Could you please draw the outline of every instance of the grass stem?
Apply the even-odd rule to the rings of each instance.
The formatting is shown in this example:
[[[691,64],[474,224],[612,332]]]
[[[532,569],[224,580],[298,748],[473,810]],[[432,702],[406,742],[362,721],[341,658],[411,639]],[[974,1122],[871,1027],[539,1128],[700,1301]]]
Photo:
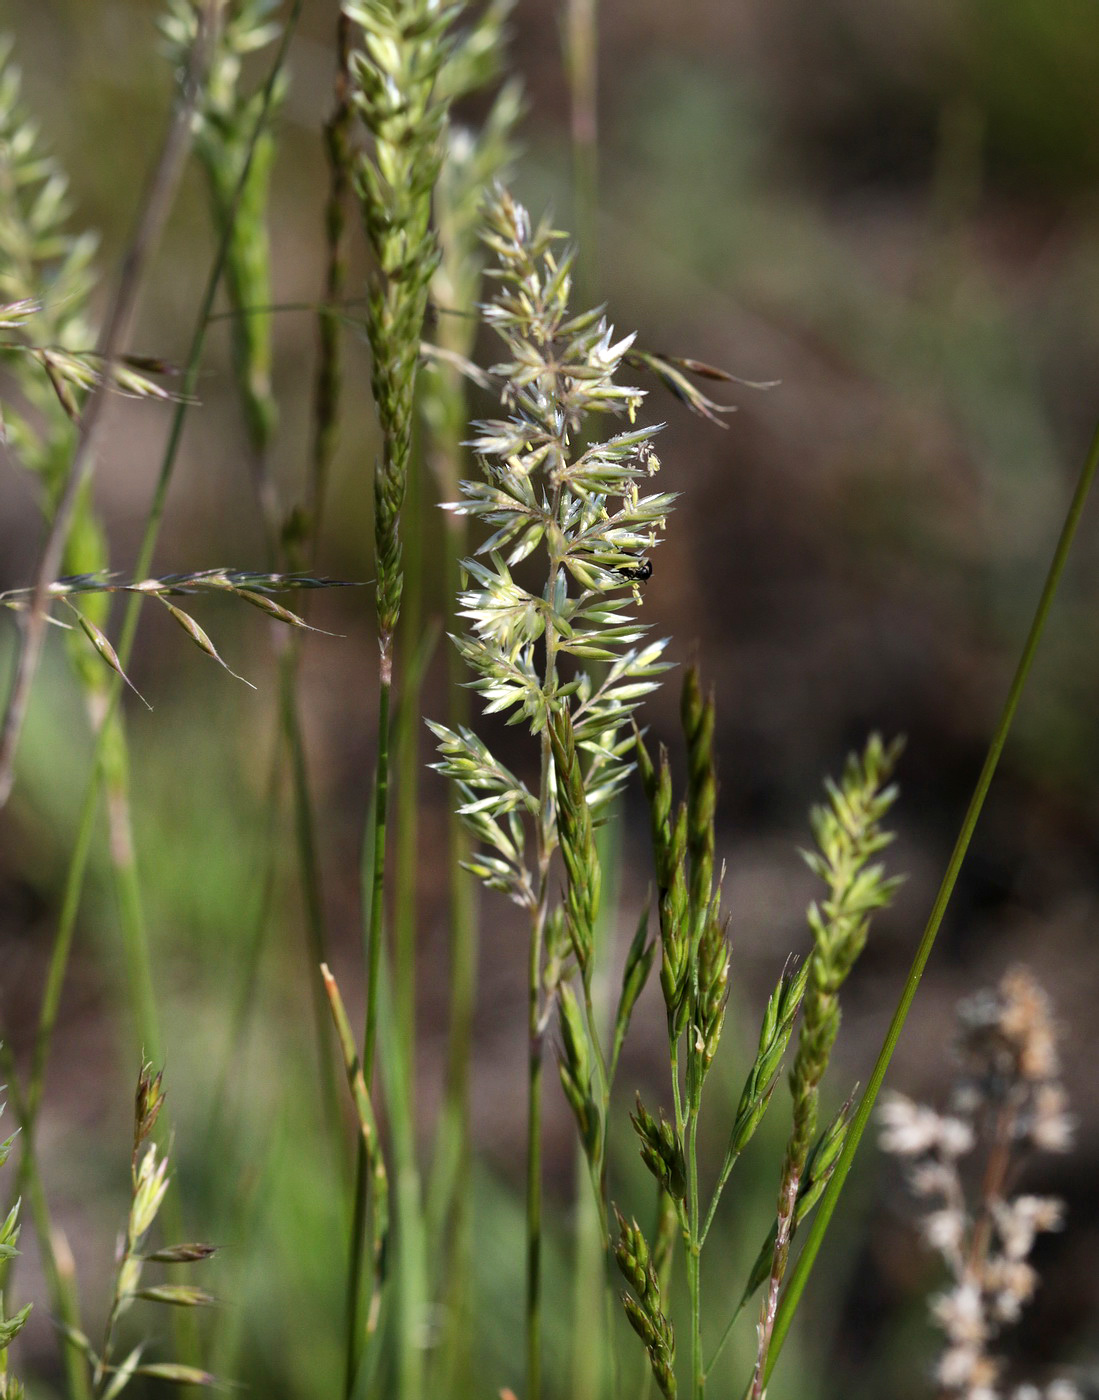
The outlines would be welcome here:
[[[543,1031],[541,1019],[541,968],[547,898],[542,897],[533,920],[529,949],[528,974],[528,1090],[527,1123],[526,1236],[526,1295],[525,1318],[526,1368],[526,1400],[541,1400],[541,1271],[542,1217],[542,1132]]]

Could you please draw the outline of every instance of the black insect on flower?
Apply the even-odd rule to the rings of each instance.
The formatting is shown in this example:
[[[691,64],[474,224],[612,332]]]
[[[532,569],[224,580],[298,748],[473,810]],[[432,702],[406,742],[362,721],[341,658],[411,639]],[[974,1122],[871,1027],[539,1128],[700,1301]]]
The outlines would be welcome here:
[[[646,582],[651,578],[653,571],[653,565],[651,559],[645,559],[637,566],[620,566],[617,571],[624,579],[634,582]]]

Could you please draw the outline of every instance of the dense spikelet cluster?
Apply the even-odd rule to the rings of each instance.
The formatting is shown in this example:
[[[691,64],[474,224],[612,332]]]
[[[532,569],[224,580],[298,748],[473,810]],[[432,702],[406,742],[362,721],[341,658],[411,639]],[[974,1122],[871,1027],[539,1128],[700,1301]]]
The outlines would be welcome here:
[[[920,1232],[948,1269],[950,1285],[932,1300],[931,1312],[947,1341],[934,1373],[942,1396],[961,1400],[1079,1400],[1075,1385],[1058,1379],[1041,1389],[1029,1382],[1006,1390],[1002,1383],[1003,1361],[991,1350],[999,1333],[1017,1321],[1040,1281],[1029,1257],[1038,1235],[1064,1226],[1064,1205],[1059,1199],[1024,1193],[1011,1195],[1009,1185],[1020,1157],[1029,1150],[1066,1151],[1072,1146],[1073,1128],[1060,1078],[1054,1027],[1047,996],[1025,968],[1010,969],[996,989],[980,993],[959,1005],[958,1070],[948,1112],[943,1113],[894,1093],[879,1108],[882,1149],[903,1158],[908,1185],[923,1204]]]
[[[804,994],[809,967],[807,962],[798,967],[792,959],[787,962],[779,981],[768,1000],[760,1030],[757,1053],[743,1086],[730,1138],[727,1161],[728,1166],[744,1150],[759,1124],[770,1102]]]
[[[623,1303],[628,1320],[645,1345],[654,1379],[666,1400],[674,1400],[678,1392],[674,1371],[675,1341],[673,1328],[662,1310],[660,1281],[644,1236],[636,1221],[628,1222],[617,1212],[619,1238],[615,1248],[616,1262],[631,1291],[623,1294]]]
[[[666,748],[661,747],[657,769],[642,742],[637,747],[639,771],[649,804],[655,871],[658,888],[658,912],[662,955],[660,981],[667,1014],[669,1039],[676,1043],[684,1028],[689,1014],[690,951],[688,931],[687,834],[687,813],[685,803],[673,815],[673,794],[671,770]]]
[[[688,781],[686,798],[673,813],[673,786],[667,750],[661,747],[658,768],[639,741],[639,771],[648,800],[659,896],[658,907],[662,953],[661,980],[672,1046],[690,1025],[687,1086],[689,1111],[696,1112],[703,1082],[717,1050],[727,1004],[730,957],[726,917],[722,910],[722,880],[714,881],[715,818],[717,786],[713,744],[715,704],[712,695],[703,697],[697,669],[691,666],[685,674],[681,700],[681,718],[687,747]]]
[[[550,733],[556,778],[557,807],[561,849],[567,876],[564,906],[565,926],[582,980],[590,984],[594,951],[595,926],[599,908],[601,872],[596,849],[592,817],[585,789],[584,775],[569,714],[563,709],[550,720]]]
[[[820,1089],[840,1025],[839,991],[865,945],[873,914],[890,904],[900,881],[886,876],[882,865],[873,859],[894,839],[881,825],[898,793],[888,782],[901,748],[898,741],[888,747],[874,734],[861,755],[850,755],[841,782],[826,782],[828,801],[813,809],[810,817],[817,850],[805,853],[806,862],[827,888],[826,898],[811,904],[806,914],[814,944],[808,963],[797,1052],[789,1080],[793,1099],[793,1127],[785,1150],[772,1237],[750,1279],[749,1290],[767,1278],[758,1326],[757,1360],[751,1391],[752,1400],[762,1397],[772,1332],[791,1245],[798,1224],[819,1197],[843,1145],[849,1112],[846,1104],[814,1146],[818,1122]],[[762,1265],[769,1252],[769,1269]]]
[[[383,683],[388,683],[392,667],[391,646],[399,615],[403,582],[399,525],[410,462],[415,381],[430,283],[440,256],[431,224],[432,191],[439,174],[448,104],[438,82],[448,51],[448,32],[462,5],[443,6],[438,0],[360,0],[342,7],[357,29],[363,47],[352,55],[352,77],[355,105],[373,140],[372,151],[361,156],[357,170],[364,226],[379,267],[369,295],[367,329],[373,357],[372,388],[383,435],[383,450],[374,474],[377,605]]]
[[[569,316],[571,254],[559,259],[553,247],[560,237],[544,225],[533,229],[526,211],[501,189],[489,205],[486,240],[499,262],[490,272],[502,285],[483,316],[504,338],[511,359],[493,368],[504,384],[502,397],[510,417],[477,423],[474,445],[485,479],[462,482],[463,499],[447,507],[494,528],[473,557],[463,562],[470,582],[459,601],[471,631],[454,638],[489,713],[504,713],[548,738],[550,719],[566,711],[581,774],[567,773],[565,784],[583,795],[595,821],[629,776],[633,738],[627,727],[638,702],[656,686],[665,642],[642,643],[646,629],[625,612],[640,596],[624,572],[656,545],[672,495],[641,495],[640,486],[659,466],[650,442],[656,428],[638,428],[583,447],[580,430],[592,413],[635,411],[643,396],[640,390],[615,384],[614,376],[630,338],[617,342],[598,311]],[[486,753],[474,736],[432,724],[444,757],[438,768],[458,782],[462,814],[476,838],[493,850],[477,856],[472,867],[485,882],[528,906],[537,899],[538,877],[527,865],[520,816],[529,813],[542,827],[542,860],[558,844],[555,782],[548,764],[542,774],[548,785],[540,796]],[[545,558],[545,586],[536,593],[512,571],[539,550]],[[607,663],[598,680],[585,667],[590,660]]]
[[[885,876],[883,867],[873,860],[894,838],[881,824],[897,796],[897,789],[888,782],[901,748],[897,743],[886,748],[875,734],[861,756],[850,756],[841,783],[827,782],[828,802],[813,809],[811,821],[817,849],[804,855],[809,866],[827,887],[826,898],[809,906],[807,917],[813,941],[797,1054],[791,1077],[795,1128],[787,1151],[790,1164],[805,1160],[815,1130],[820,1086],[838,1032],[840,1019],[839,990],[864,947],[872,915],[890,904],[901,880]]]
[[[668,1122],[662,1112],[659,1122],[647,1111],[638,1095],[636,1112],[630,1117],[640,1142],[642,1159],[662,1189],[675,1201],[683,1201],[687,1191],[687,1175],[682,1143],[673,1125]]]

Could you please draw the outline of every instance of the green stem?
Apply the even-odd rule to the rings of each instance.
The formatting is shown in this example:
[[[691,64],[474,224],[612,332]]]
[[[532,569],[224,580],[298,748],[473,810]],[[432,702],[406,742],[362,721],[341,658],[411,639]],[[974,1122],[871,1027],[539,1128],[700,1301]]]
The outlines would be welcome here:
[[[378,1034],[378,1013],[384,933],[385,852],[388,817],[391,682],[384,668],[379,679],[377,734],[377,758],[371,814],[364,831],[362,858],[363,903],[369,913],[366,927],[367,1001],[362,1068],[367,1093],[371,1093]],[[360,1363],[360,1320],[366,1241],[367,1198],[369,1170],[366,1151],[360,1141],[357,1153],[354,1179],[347,1294],[347,1329],[345,1393],[349,1400],[354,1391]]]
[[[379,680],[377,731],[377,756],[373,818],[364,835],[369,844],[369,910],[367,962],[367,996],[363,1064],[364,1079],[369,1093],[372,1085],[378,1028],[378,1002],[382,948],[384,936],[385,859],[389,808],[389,767],[391,682],[383,675]]]
[[[345,1362],[345,1400],[350,1400],[357,1391],[357,1380],[361,1372],[362,1291],[365,1256],[365,1233],[368,1211],[369,1163],[365,1142],[359,1137],[354,1176],[346,1295],[347,1301]],[[373,889],[376,851],[373,837],[376,808],[377,772],[373,797],[369,809],[361,856],[361,882],[364,911],[368,907],[367,892]],[[364,1093],[369,1096],[371,1087],[363,1075]],[[370,938],[370,930],[364,926],[364,938]]]
[[[605,1279],[606,1237],[602,1215],[598,1208],[598,1187],[586,1151],[581,1143],[576,1148],[577,1176],[586,1175],[592,1178],[593,1191],[580,1190],[576,1204],[576,1223],[572,1334],[572,1373],[569,1393],[573,1400],[599,1400],[603,1393],[607,1340],[613,1333],[601,1334],[601,1305]]]
[[[396,770],[393,950],[395,1013],[395,1048],[403,1059],[406,1099],[402,1099],[399,1110],[415,1119],[416,973],[418,843],[419,751],[421,702],[424,673],[435,640],[423,632],[423,573],[421,472],[413,471],[409,475],[404,511],[402,621],[406,641],[404,653],[410,659],[402,674],[394,726],[394,745]],[[399,1106],[390,1107],[391,1116]]]
[[[727,1154],[722,1166],[707,1213],[700,1237],[700,1245],[704,1245],[714,1219],[723,1190],[739,1158],[740,1152]]]
[[[337,65],[334,109],[324,129],[329,173],[329,187],[325,210],[326,258],[324,300],[318,316],[318,353],[313,405],[313,427],[311,465],[306,494],[307,525],[315,557],[328,476],[336,448],[342,383],[341,320],[338,311],[346,284],[347,207],[352,185],[352,162],[350,136],[354,120],[350,91],[351,20],[342,10],[337,21]]]
[[[128,760],[125,737],[119,712],[115,709],[103,723],[109,728],[101,770],[108,815],[108,840],[112,878],[117,900],[124,957],[137,1037],[142,1057],[159,1066],[163,1061],[163,1047],[152,973],[147,931],[136,867],[129,795]]]
[[[700,1243],[699,1232],[699,1202],[697,1144],[698,1112],[692,1108],[689,1112],[686,1137],[689,1201],[689,1232],[687,1240],[687,1273],[691,1320],[691,1400],[702,1400],[704,1388],[704,1377],[701,1348]]]
[[[893,1055],[949,903],[1030,672],[1099,464],[1099,431],[1097,427],[1078,479],[1020,658],[962,825],[877,1061],[847,1133],[843,1147],[777,1311],[766,1375],[768,1380],[784,1342]]]
[[[474,881],[462,867],[470,852],[470,841],[452,805],[448,805],[448,879],[449,991],[447,1063],[443,1105],[434,1149],[428,1197],[428,1221],[432,1239],[445,1241],[435,1288],[447,1319],[447,1333],[440,1351],[440,1371],[434,1387],[436,1393],[457,1394],[472,1388],[471,1347],[473,1312],[471,1286],[472,1224],[468,1185],[472,1154],[470,1137],[469,1092],[478,955]],[[445,595],[454,610],[461,587],[461,558],[466,554],[466,518],[446,512]],[[449,709],[447,722],[455,732],[468,722],[469,704],[464,665],[455,646],[447,647]],[[455,478],[459,475],[460,447],[455,438],[447,455]]]
[[[607,1145],[606,1138],[611,1092],[611,1083],[602,1045],[602,1028],[593,1003],[590,978],[583,977],[583,986],[585,1017],[588,1034],[595,1055],[596,1075],[598,1082],[602,1123],[600,1154],[597,1173],[592,1177],[605,1251],[610,1249],[607,1192]]]
[[[742,1300],[730,1317],[714,1351],[710,1360],[705,1367],[704,1374],[708,1378],[724,1350],[732,1334],[733,1328],[742,1311],[746,1300]]]
[[[528,1105],[527,1128],[526,1239],[526,1400],[541,1400],[541,1277],[542,1179],[541,1166],[542,1118],[543,1031],[541,1025],[541,963],[547,899],[544,892],[534,918],[529,948],[528,977]]]
[[[300,646],[295,640],[279,654],[280,720],[290,759],[295,833],[306,922],[307,942],[306,946],[307,978],[311,991],[315,1038],[326,1118],[332,1141],[337,1141],[341,1122],[340,1099],[336,1070],[330,1048],[329,1013],[326,996],[315,969],[328,959],[326,921],[316,831],[316,816],[310,788],[297,687],[300,664]],[[273,843],[269,848],[272,860],[278,857],[278,849]]]
[[[264,820],[262,837],[259,844],[261,856],[257,903],[244,949],[236,992],[228,1014],[229,1029],[213,1095],[206,1139],[210,1153],[223,1151],[222,1135],[227,1113],[231,1111],[230,1082],[238,1079],[245,1047],[248,1024],[256,999],[263,950],[270,924],[276,884],[276,862],[273,852],[279,843],[280,812],[278,798],[279,780],[282,766],[281,747],[283,736],[280,730],[275,740],[263,806]]]
[[[526,1294],[526,1364],[527,1400],[541,1400],[541,1281],[542,1177],[542,1089],[545,1010],[542,1006],[541,986],[544,943],[549,906],[549,870],[557,841],[552,750],[547,713],[541,736],[540,793],[538,831],[538,897],[533,912],[528,965],[528,1102],[526,1218],[527,1289]],[[545,616],[545,661],[542,690],[548,708],[556,687],[557,635],[549,615]],[[552,599],[561,562],[551,547],[547,580],[544,597],[548,605]],[[554,488],[549,515],[556,520],[559,511],[561,487]]]
[[[382,981],[386,989],[380,1008],[381,1069],[389,1110],[395,1178],[396,1230],[396,1395],[406,1400],[423,1400],[424,1349],[421,1340],[427,1301],[422,1195],[415,1150],[415,1120],[410,1110],[411,1086],[406,1077],[413,1063],[404,1059],[400,1046],[399,1008],[388,977],[383,953]]]
[[[599,285],[597,221],[598,161],[598,73],[597,0],[568,0],[566,16],[566,64],[570,93],[570,129],[573,159],[574,226],[578,246],[581,251],[579,297],[584,305],[599,299],[590,292]]]
[[[604,881],[594,933],[592,963],[595,972],[584,984],[585,1012],[589,1036],[596,1050],[603,1128],[599,1172],[593,1175],[591,1196],[581,1191],[577,1206],[576,1264],[572,1394],[576,1400],[595,1400],[605,1394],[618,1394],[617,1352],[612,1343],[619,1302],[615,1285],[613,1252],[608,1223],[609,1203],[607,1133],[616,1059],[607,1064],[602,1048],[608,1034],[611,1015],[611,969],[615,915],[618,907],[621,823],[613,815],[595,830],[597,854]],[[579,1162],[587,1162],[581,1146]]]
[[[424,676],[436,643],[437,628],[422,626],[423,565],[420,474],[410,475],[405,508],[404,584],[401,620],[409,659],[403,669],[395,719],[393,742],[398,778],[395,806],[395,892],[392,996],[383,1000],[393,1011],[382,1016],[383,1051],[381,1060],[393,1146],[396,1208],[396,1285],[398,1304],[398,1394],[416,1400],[423,1394],[425,1351],[419,1339],[430,1296],[427,1278],[425,1208],[416,1153],[416,991],[419,747]]]
[[[15,1196],[19,1196],[31,1163],[26,1160],[32,1151],[38,1111],[42,1096],[47,1060],[59,1009],[65,974],[79,910],[83,883],[95,830],[96,809],[100,790],[101,770],[97,763],[87,783],[78,821],[77,834],[66,875],[58,924],[51,953],[35,1039],[25,1105],[21,1115],[23,1153],[13,1189]]]

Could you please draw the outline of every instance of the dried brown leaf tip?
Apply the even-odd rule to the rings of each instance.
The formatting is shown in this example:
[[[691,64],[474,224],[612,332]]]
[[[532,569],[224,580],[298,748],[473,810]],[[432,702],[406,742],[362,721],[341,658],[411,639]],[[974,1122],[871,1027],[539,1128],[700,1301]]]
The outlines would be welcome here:
[[[135,593],[157,598],[198,647],[235,677],[256,688],[227,665],[208,634],[190,614],[169,601],[169,597],[226,594],[239,598],[288,626],[319,632],[296,613],[274,601],[273,593],[358,586],[352,582],[304,573],[276,573],[218,568],[139,579],[126,579],[114,573],[102,572],[61,577],[48,586],[48,598],[60,600],[76,617],[76,622],[104,661],[147,706],[151,708],[125,672],[121,660],[105,632],[71,601],[75,596],[120,593]],[[0,605],[16,611],[26,611],[33,589],[19,588],[0,593]],[[64,628],[72,625],[56,622]]]
[[[1063,1152],[1072,1146],[1073,1126],[1060,1080],[1055,1028],[1047,995],[1026,968],[1009,969],[996,988],[980,992],[959,1005],[958,1071],[946,1113],[894,1093],[880,1106],[881,1147],[903,1160],[908,1187],[922,1203],[921,1235],[947,1266],[949,1285],[931,1300],[931,1315],[944,1334],[945,1345],[934,1372],[945,1400],[1077,1400],[1079,1392],[1071,1382],[1059,1379],[1044,1387],[1004,1384],[1005,1362],[993,1347],[1004,1329],[1017,1321],[1040,1281],[1029,1259],[1038,1235],[1063,1228],[1064,1206],[1057,1198],[1010,1192],[1021,1155],[1034,1149]]]
[[[696,414],[722,427],[727,427],[719,415],[737,412],[737,405],[722,405],[704,393],[692,381],[692,377],[727,383],[734,383],[750,388],[760,390],[776,387],[779,381],[754,381],[741,378],[720,368],[696,359],[646,351],[633,347],[625,357],[627,363],[653,373],[664,387]]]

